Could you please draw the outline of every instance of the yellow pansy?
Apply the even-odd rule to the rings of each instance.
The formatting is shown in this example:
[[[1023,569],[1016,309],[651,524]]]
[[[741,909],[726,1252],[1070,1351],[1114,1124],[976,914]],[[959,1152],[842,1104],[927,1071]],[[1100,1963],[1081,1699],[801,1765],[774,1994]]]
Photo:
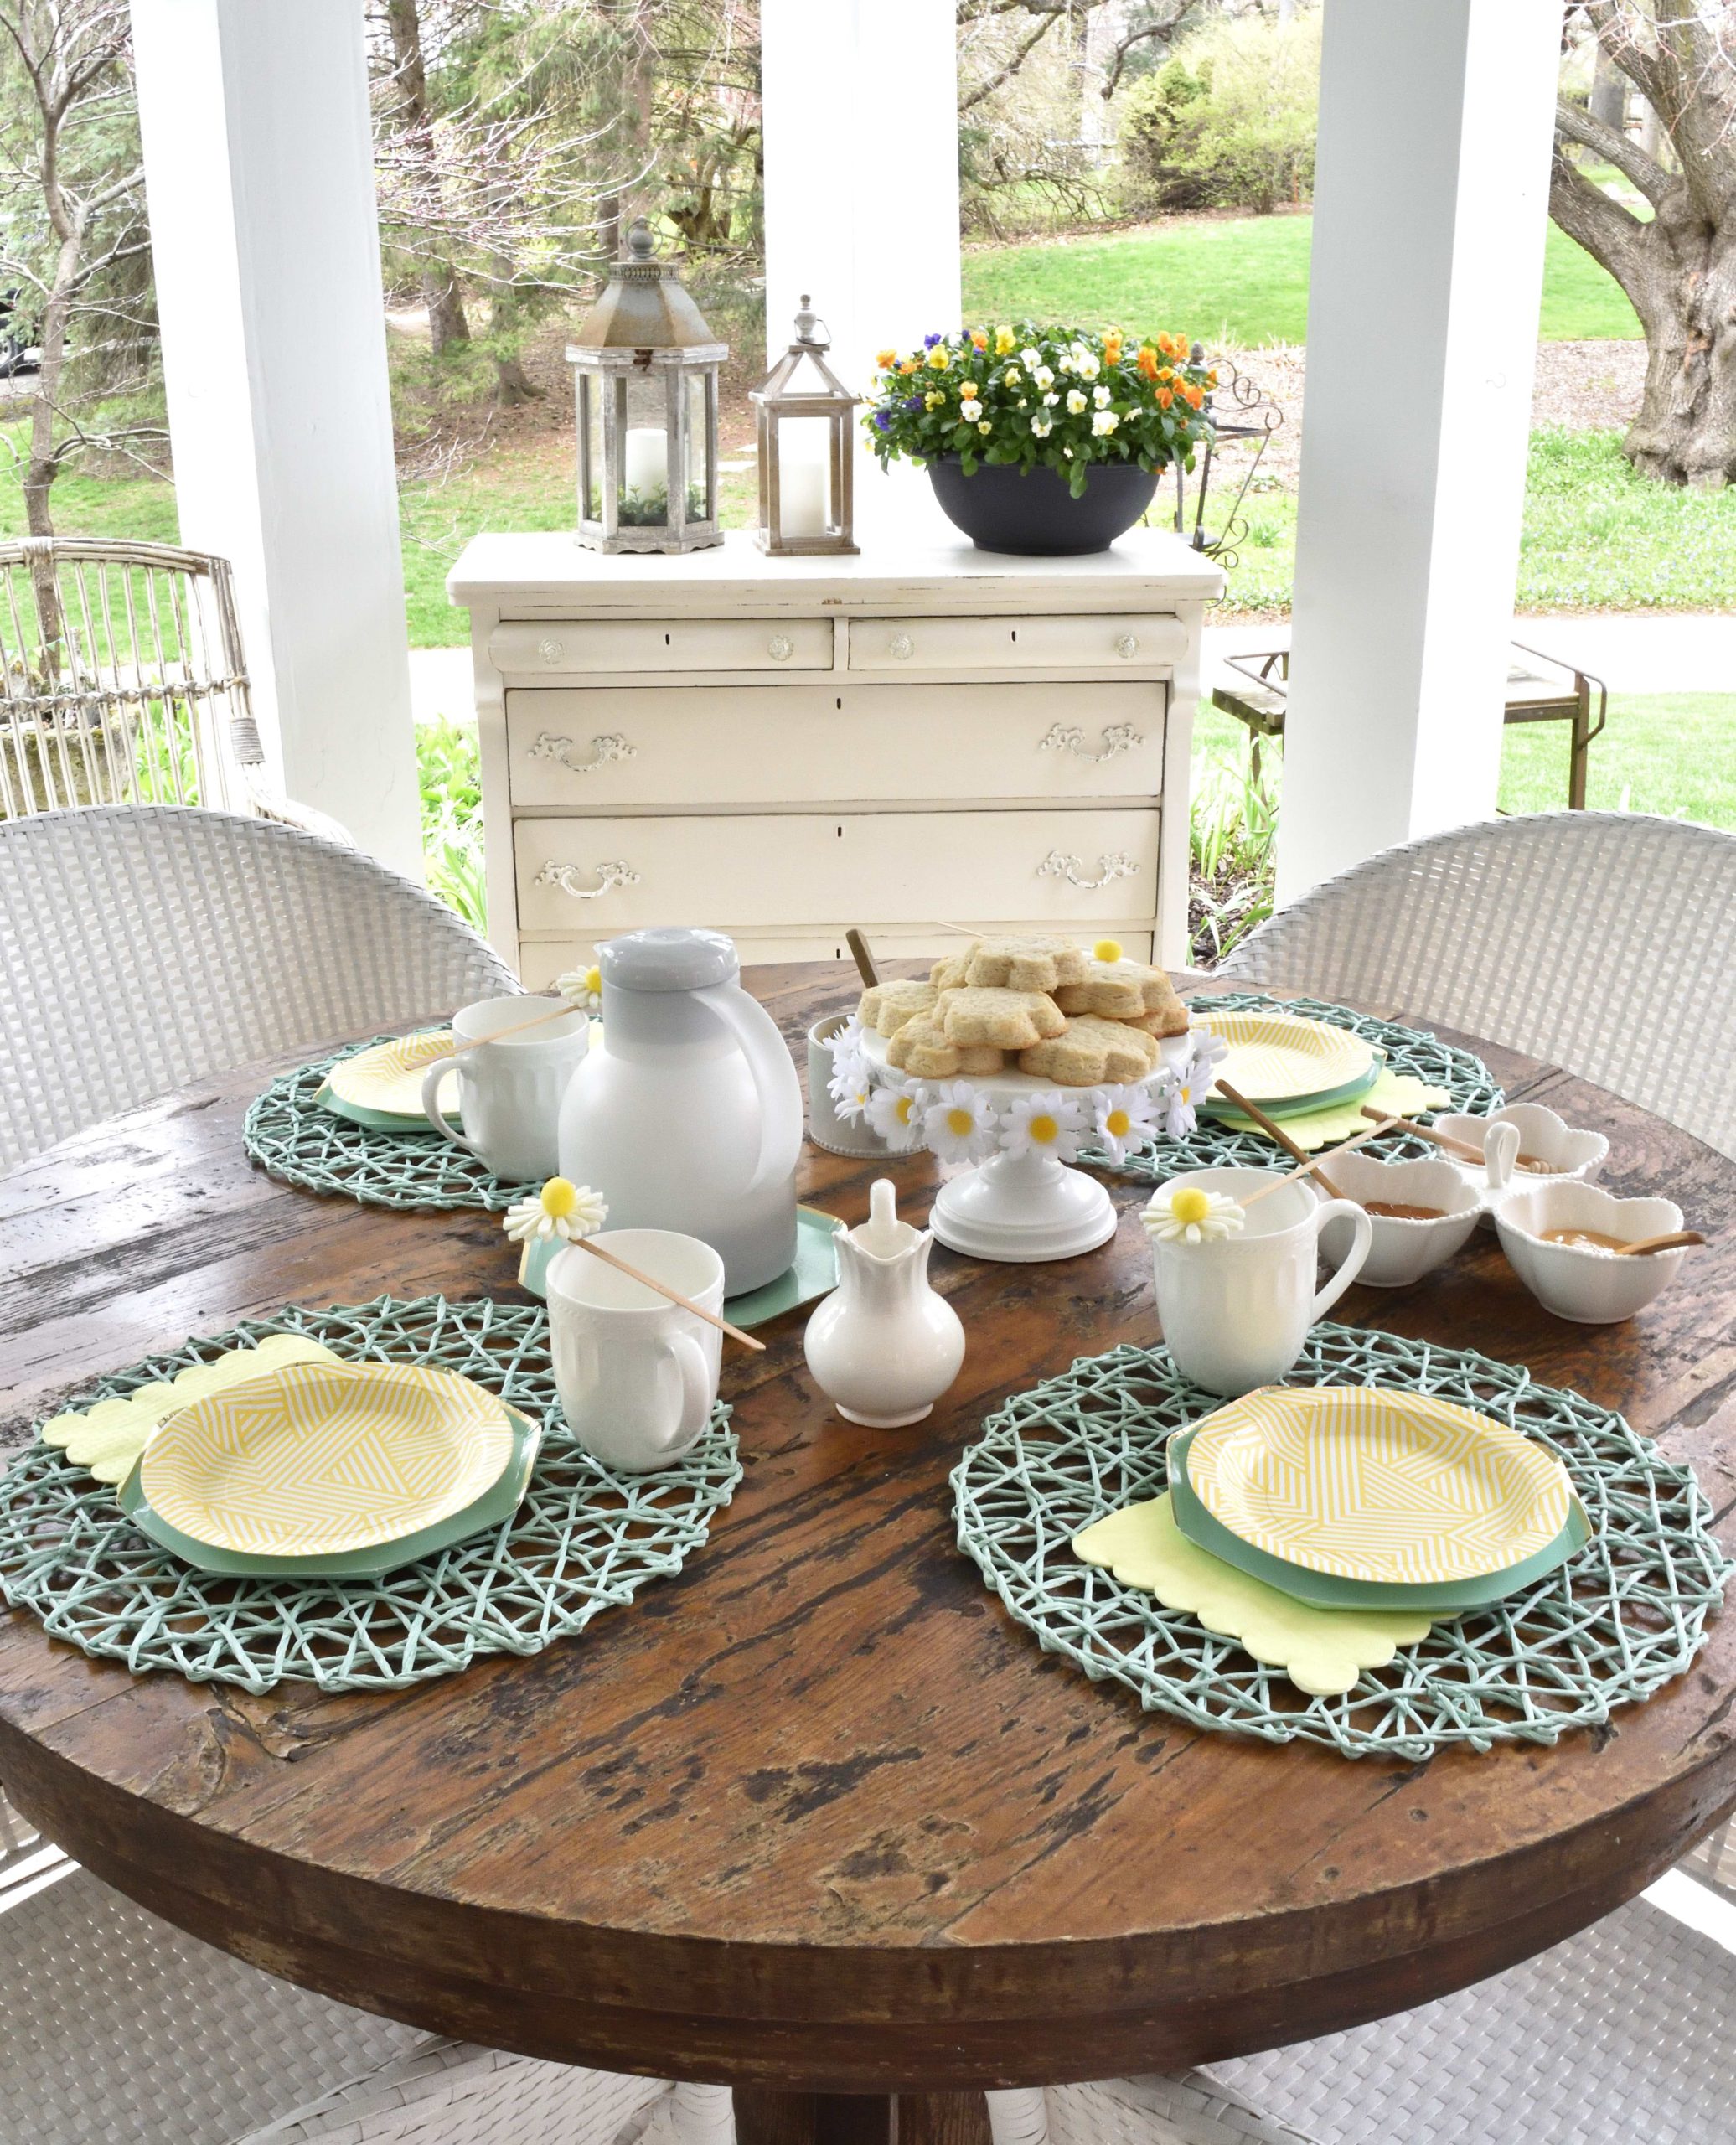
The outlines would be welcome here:
[[[897,354],[895,349],[889,348],[882,349],[876,353],[876,364],[883,370],[891,367],[896,360]]]
[[[977,428],[979,433],[985,435],[990,432],[992,427],[990,421],[984,420],[979,422]]]
[[[944,404],[946,397],[943,392],[937,390],[929,390],[924,396],[924,406],[931,411]]]
[[[1016,339],[1011,328],[1004,325],[997,327],[995,333],[995,354],[1004,355],[1014,349],[1016,344]]]
[[[927,354],[927,364],[936,371],[943,371],[950,368],[952,356],[943,344],[936,344],[929,349]]]

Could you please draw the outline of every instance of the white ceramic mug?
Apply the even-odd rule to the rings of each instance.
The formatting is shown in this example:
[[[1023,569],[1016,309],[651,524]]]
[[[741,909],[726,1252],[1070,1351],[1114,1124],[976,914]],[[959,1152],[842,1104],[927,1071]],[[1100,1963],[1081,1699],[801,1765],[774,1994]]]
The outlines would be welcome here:
[[[560,1107],[566,1086],[588,1047],[589,1019],[577,1008],[561,1021],[544,1018],[561,1002],[556,998],[517,995],[491,998],[462,1008],[451,1023],[457,1042],[481,1046],[435,1062],[425,1071],[421,1092],[423,1110],[436,1129],[481,1158],[495,1176],[508,1183],[541,1182],[558,1171],[557,1129]],[[457,1072],[462,1132],[448,1123],[438,1107],[439,1084],[453,1067]],[[541,1021],[527,1033],[488,1041],[501,1031]]]
[[[638,1473],[665,1465],[689,1450],[705,1430],[717,1393],[722,1336],[720,1331],[582,1249],[569,1246],[551,1262],[545,1279],[556,1388],[566,1425],[587,1451],[612,1470]],[[717,1253],[702,1241],[672,1231],[631,1229],[603,1233],[592,1240],[717,1315],[724,1300],[724,1265]]]
[[[1155,1289],[1164,1337],[1179,1370],[1210,1393],[1234,1397],[1281,1379],[1298,1361],[1310,1328],[1329,1310],[1356,1277],[1368,1254],[1373,1236],[1371,1218],[1361,1207],[1345,1199],[1320,1202],[1305,1181],[1298,1181],[1248,1207],[1242,1234],[1196,1245],[1153,1239]],[[1274,1171],[1225,1167],[1186,1172],[1159,1187],[1160,1195],[1186,1185],[1246,1202],[1256,1191],[1280,1181]],[[1353,1230],[1349,1251],[1330,1281],[1315,1292],[1318,1239],[1327,1223],[1342,1216]]]

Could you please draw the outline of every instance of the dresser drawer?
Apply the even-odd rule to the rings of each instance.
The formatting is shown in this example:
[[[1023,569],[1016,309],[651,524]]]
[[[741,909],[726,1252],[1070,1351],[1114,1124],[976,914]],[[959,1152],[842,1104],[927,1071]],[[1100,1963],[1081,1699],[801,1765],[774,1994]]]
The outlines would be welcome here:
[[[831,619],[752,620],[736,618],[690,618],[665,620],[501,622],[490,634],[488,653],[495,668],[509,679],[634,673],[710,673],[743,670],[776,672],[832,669],[834,626]]]
[[[1155,798],[1161,792],[1166,685],[1155,681],[1090,685],[932,684],[512,690],[506,695],[509,789],[514,807],[595,813],[600,809],[917,800]]]
[[[834,961],[848,965],[837,979],[838,1006],[853,1004],[860,985],[845,940],[850,924],[813,925],[803,930],[751,928],[726,921],[710,925],[734,938],[743,968],[757,964],[795,961]],[[541,994],[551,989],[559,975],[595,961],[597,945],[612,934],[605,928],[597,938],[530,938],[522,944],[521,979],[527,990]],[[936,927],[883,925],[873,920],[857,923],[881,964],[919,959],[929,962],[958,948],[964,941]],[[1131,959],[1150,961],[1153,943],[1149,918],[1142,926],[1105,919],[1089,927],[1093,934],[1109,930]],[[1022,935],[1050,927],[1039,919],[987,919],[996,931]]]
[[[1140,669],[1168,668],[1181,658],[1186,645],[1186,630],[1177,618],[1165,614],[1057,614],[1020,617],[938,617],[853,618],[848,622],[848,668],[851,672],[884,674]]]
[[[1005,916],[1082,923],[1150,915],[1155,911],[1160,816],[1155,809],[1047,810],[519,819],[514,831],[520,932],[527,934],[593,935],[652,923],[724,922],[798,933],[805,924],[859,914],[889,923],[978,923]]]

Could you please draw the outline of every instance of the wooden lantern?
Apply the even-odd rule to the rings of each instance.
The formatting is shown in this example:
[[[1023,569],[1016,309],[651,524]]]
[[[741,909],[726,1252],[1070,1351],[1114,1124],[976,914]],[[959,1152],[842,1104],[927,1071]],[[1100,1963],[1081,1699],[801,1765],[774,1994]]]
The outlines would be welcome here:
[[[718,368],[727,355],[680,281],[673,261],[656,256],[649,225],[640,218],[631,225],[625,251],[566,354],[574,370],[578,438],[578,541],[600,551],[684,553],[722,542],[717,513]]]
[[[860,400],[843,386],[824,360],[829,346],[824,324],[810,310],[810,297],[803,293],[795,323],[797,337],[750,399],[756,404],[759,492],[758,544],[769,555],[853,554],[853,413]]]

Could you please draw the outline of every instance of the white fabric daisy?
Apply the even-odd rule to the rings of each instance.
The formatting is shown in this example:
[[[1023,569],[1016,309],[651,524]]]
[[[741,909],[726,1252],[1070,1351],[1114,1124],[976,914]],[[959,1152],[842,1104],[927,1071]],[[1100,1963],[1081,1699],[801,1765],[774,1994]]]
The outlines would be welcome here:
[[[1170,1140],[1184,1140],[1197,1128],[1197,1105],[1206,1098],[1215,1081],[1217,1067],[1228,1054],[1229,1046],[1224,1038],[1205,1030],[1195,1030],[1191,1033],[1190,1055],[1171,1075],[1165,1093],[1165,1130]]]
[[[922,1131],[927,1146],[942,1161],[958,1163],[981,1162],[997,1150],[1000,1116],[989,1099],[967,1082],[958,1081],[931,1089],[922,1119]]]
[[[871,1128],[893,1152],[907,1152],[917,1146],[922,1135],[924,1096],[921,1088],[902,1089],[882,1084],[874,1088],[867,1104],[867,1119]]]
[[[601,973],[599,965],[593,964],[587,968],[568,971],[557,977],[555,987],[560,996],[573,1007],[594,1013],[601,1009]]]
[[[865,1062],[860,1061],[840,1066],[828,1083],[828,1091],[834,1102],[837,1115],[846,1122],[855,1123],[865,1117],[874,1090],[871,1074]]]
[[[1097,1091],[1094,1098],[1096,1144],[1118,1165],[1151,1145],[1156,1138],[1155,1101],[1150,1091],[1142,1085],[1110,1087]]]
[[[1155,1240],[1191,1244],[1222,1241],[1242,1232],[1245,1224],[1244,1209],[1235,1199],[1190,1184],[1160,1187],[1141,1213],[1142,1222]]]
[[[576,1185],[559,1176],[547,1179],[538,1194],[524,1197],[510,1206],[503,1217],[503,1228],[514,1242],[561,1240],[573,1243],[601,1229],[607,1219],[607,1206],[602,1194],[588,1186]]]
[[[1057,1089],[1017,1098],[1001,1124],[999,1135],[1001,1147],[1013,1156],[1050,1155],[1062,1162],[1074,1161],[1087,1135],[1087,1125],[1080,1102]]]

